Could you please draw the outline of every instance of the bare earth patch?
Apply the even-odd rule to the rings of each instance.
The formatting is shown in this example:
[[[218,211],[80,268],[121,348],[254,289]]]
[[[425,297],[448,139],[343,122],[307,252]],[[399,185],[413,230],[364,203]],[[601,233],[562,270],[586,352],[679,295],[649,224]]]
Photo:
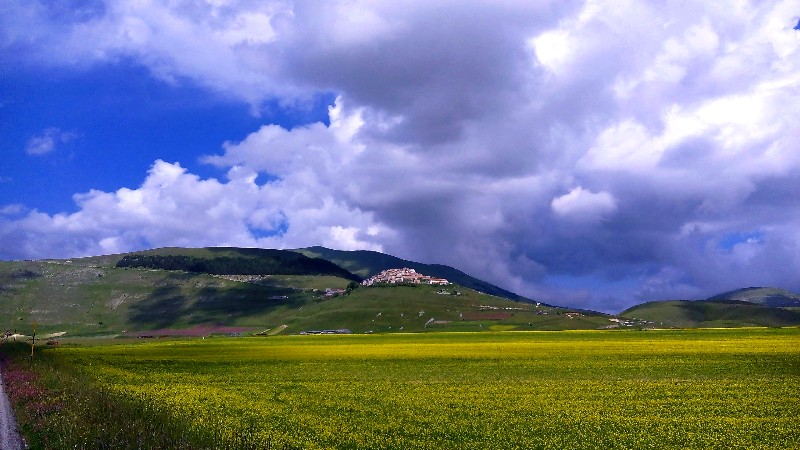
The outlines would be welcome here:
[[[5,392],[4,383],[0,373],[0,448],[4,450],[22,450],[25,448],[21,437],[18,431],[9,400]],[[0,367],[0,372],[2,372],[2,367]]]

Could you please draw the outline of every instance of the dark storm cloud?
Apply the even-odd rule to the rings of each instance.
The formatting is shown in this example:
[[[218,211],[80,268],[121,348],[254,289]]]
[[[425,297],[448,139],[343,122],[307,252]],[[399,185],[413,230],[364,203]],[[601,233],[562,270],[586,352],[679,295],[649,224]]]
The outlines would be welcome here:
[[[302,28],[292,45],[294,50],[286,62],[290,75],[315,86],[327,86],[355,101],[401,122],[386,136],[394,140],[424,145],[419,149],[426,150],[428,145],[450,141],[461,137],[464,123],[505,109],[525,94],[530,55],[525,49],[525,39],[570,11],[569,6],[559,9],[546,5],[484,2],[413,4],[401,2],[377,5],[376,11],[353,11],[353,29],[332,19],[347,5],[331,3],[322,8],[316,3],[296,6],[294,19]],[[315,28],[309,27],[308,23],[320,24]]]

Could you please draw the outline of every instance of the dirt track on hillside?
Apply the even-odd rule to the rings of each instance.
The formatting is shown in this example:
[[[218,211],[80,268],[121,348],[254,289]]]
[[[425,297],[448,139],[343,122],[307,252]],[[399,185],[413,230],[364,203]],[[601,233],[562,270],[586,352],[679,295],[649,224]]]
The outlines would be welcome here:
[[[4,384],[2,380],[2,366],[0,366],[0,450],[23,450],[25,447],[19,434],[9,400],[5,392]]]

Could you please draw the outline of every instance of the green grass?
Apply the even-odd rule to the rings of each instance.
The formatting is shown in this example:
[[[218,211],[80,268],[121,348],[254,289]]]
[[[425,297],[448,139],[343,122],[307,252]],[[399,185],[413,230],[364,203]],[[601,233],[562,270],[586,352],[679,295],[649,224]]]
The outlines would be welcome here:
[[[800,329],[667,330],[661,331],[583,331],[507,333],[443,333],[251,338],[221,338],[94,346],[66,346],[45,350],[41,360],[60,367],[65,379],[76,377],[138,407],[152,405],[189,430],[181,432],[225,440],[237,435],[242,446],[274,444],[310,448],[372,448],[376,449],[453,448],[741,448],[754,449],[799,448]],[[98,425],[77,421],[77,429]],[[114,422],[103,423],[113,433]]]

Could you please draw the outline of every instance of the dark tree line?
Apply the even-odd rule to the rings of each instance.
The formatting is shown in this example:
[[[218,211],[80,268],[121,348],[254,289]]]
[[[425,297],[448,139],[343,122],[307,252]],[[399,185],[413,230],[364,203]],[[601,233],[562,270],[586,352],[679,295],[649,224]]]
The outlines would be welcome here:
[[[154,255],[140,254],[126,255],[117,263],[117,267],[145,268],[167,270],[180,270],[190,272],[220,275],[330,275],[358,281],[358,277],[346,270],[328,261],[317,258],[310,258],[295,252],[286,251],[257,257],[236,257],[224,256],[208,258],[183,255]]]

